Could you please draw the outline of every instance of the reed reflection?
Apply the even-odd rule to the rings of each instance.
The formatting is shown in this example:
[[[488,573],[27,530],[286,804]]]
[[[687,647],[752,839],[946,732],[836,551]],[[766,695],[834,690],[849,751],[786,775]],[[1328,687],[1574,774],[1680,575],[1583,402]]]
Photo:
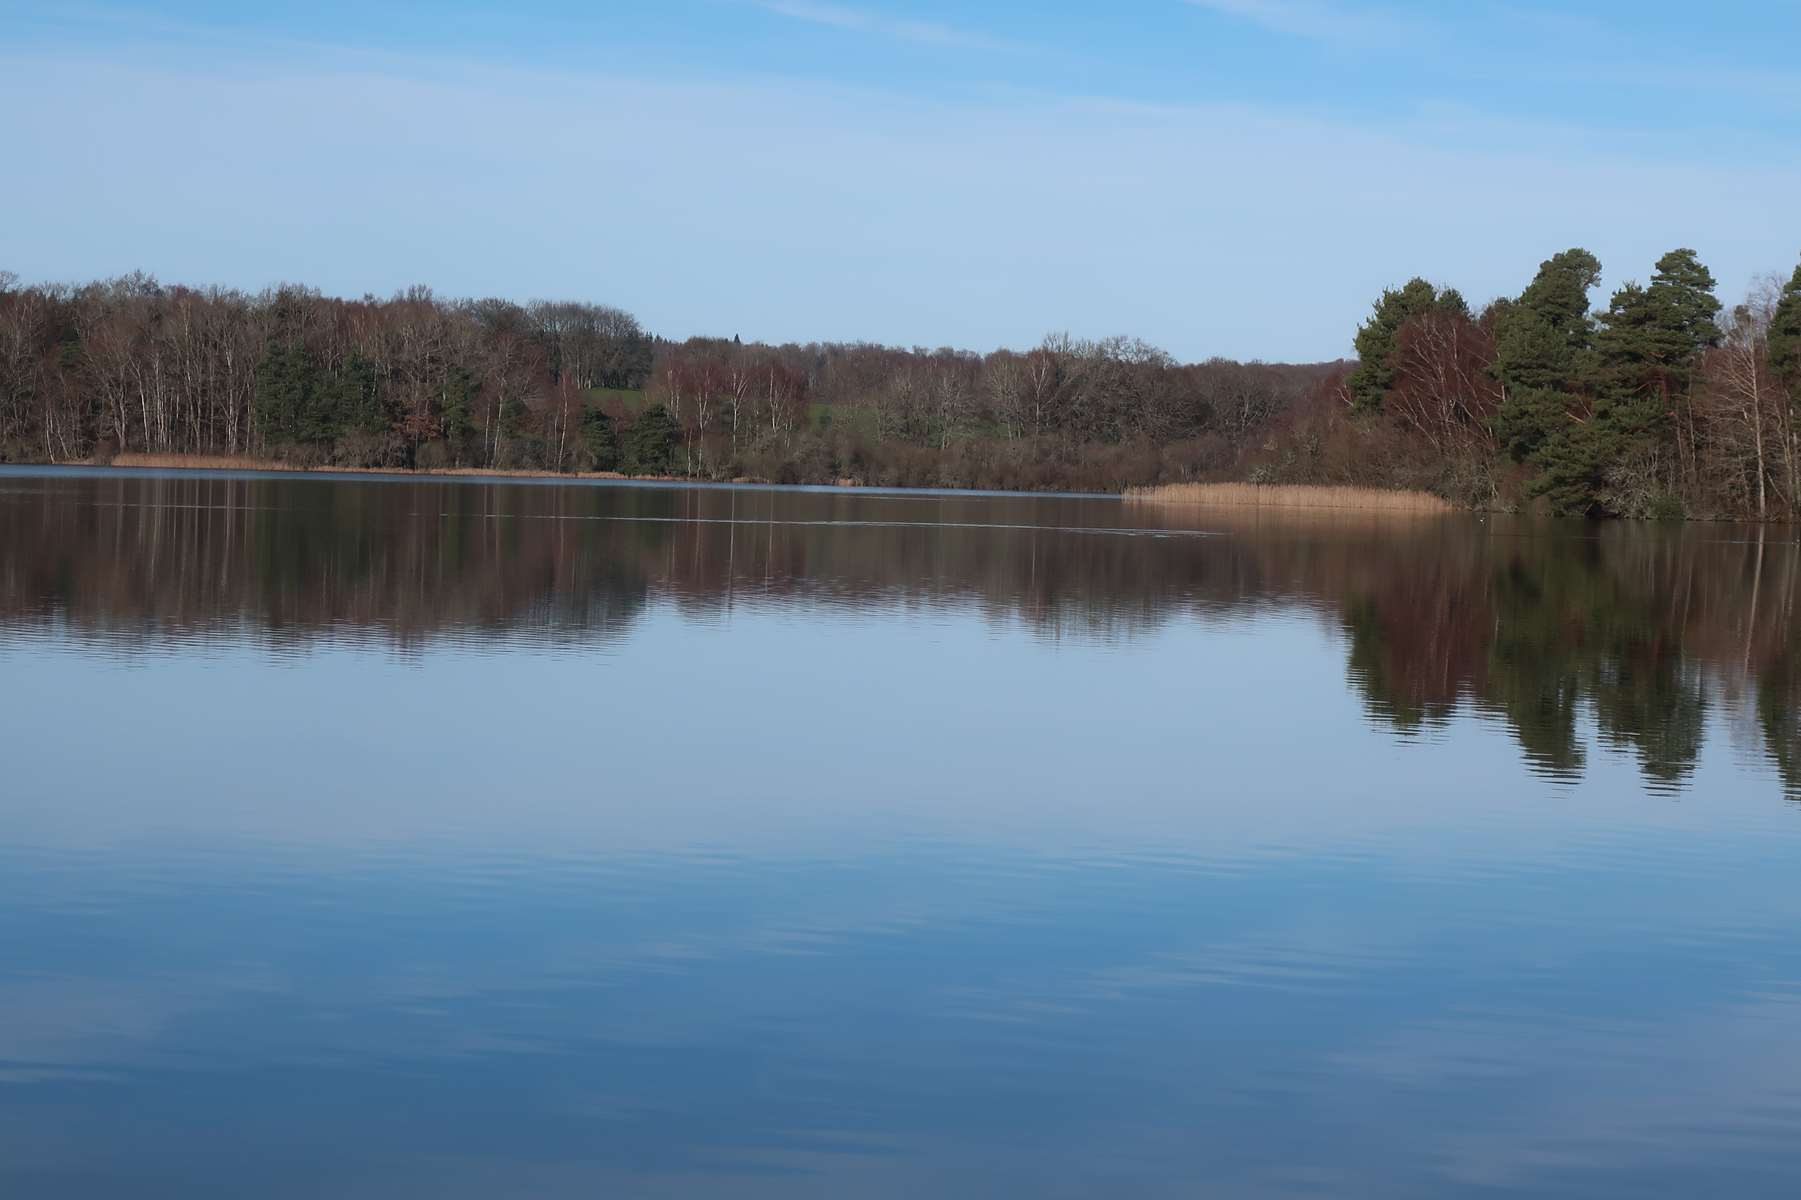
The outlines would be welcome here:
[[[694,620],[722,620],[738,605],[972,609],[1052,638],[1130,640],[1173,620],[1219,620],[1304,607],[1342,630],[1349,678],[1373,719],[1406,736],[1428,736],[1464,710],[1506,724],[1532,768],[1552,779],[1577,780],[1586,768],[1585,720],[1607,744],[1630,750],[1652,789],[1680,788],[1691,776],[1716,708],[1755,730],[1791,797],[1801,798],[1801,680],[1795,652],[1796,542],[1784,530],[1425,519],[1399,521],[1264,516],[1135,507],[1104,499],[381,480],[23,471],[0,475],[0,634],[18,636],[47,625],[120,646],[251,636],[279,649],[374,637],[403,650],[443,640],[521,639],[553,648],[617,641],[657,601]]]

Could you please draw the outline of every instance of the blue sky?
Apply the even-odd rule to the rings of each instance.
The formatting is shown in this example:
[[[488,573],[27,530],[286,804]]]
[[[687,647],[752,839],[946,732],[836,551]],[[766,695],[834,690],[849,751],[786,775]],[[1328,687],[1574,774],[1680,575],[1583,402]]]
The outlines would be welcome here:
[[[1698,248],[1731,299],[1759,272],[1791,269],[1801,248],[1801,3],[1365,3],[1360,0],[1142,0],[1138,3],[900,3],[871,0],[665,0],[659,3],[184,3],[96,6],[26,2],[0,7],[0,123],[13,180],[0,199],[0,265],[31,279],[78,279],[142,267],[167,279],[254,287],[290,279],[353,295],[427,282],[443,293],[584,297],[627,306],[658,332],[967,346],[1028,345],[1049,331],[1139,334],[1183,357],[1314,359],[1347,353],[1353,328],[1380,287],[1422,273],[1479,299],[1517,291],[1543,257],[1572,244],[1595,250],[1616,287],[1677,244]]]

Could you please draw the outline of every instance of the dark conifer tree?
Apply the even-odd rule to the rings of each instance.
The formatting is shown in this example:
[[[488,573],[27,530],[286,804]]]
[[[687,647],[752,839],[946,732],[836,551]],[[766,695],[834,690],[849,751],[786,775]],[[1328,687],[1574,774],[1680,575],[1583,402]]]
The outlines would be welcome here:
[[[1408,319],[1436,308],[1467,315],[1467,306],[1461,295],[1453,289],[1437,290],[1426,280],[1416,277],[1399,288],[1386,289],[1375,303],[1371,316],[1359,327],[1354,342],[1359,364],[1345,382],[1357,411],[1370,412],[1377,411],[1396,378],[1395,357],[1399,332]]]
[[[591,470],[610,471],[618,468],[620,457],[619,440],[611,418],[605,411],[598,407],[590,407],[584,411],[581,421],[581,438],[589,459]]]
[[[1501,313],[1497,330],[1495,371],[1505,390],[1496,429],[1515,459],[1532,462],[1541,469],[1534,489],[1548,496],[1559,511],[1586,511],[1582,496],[1588,490],[1589,462],[1594,452],[1585,425],[1586,395],[1593,384],[1594,366],[1588,294],[1600,277],[1600,262],[1587,251],[1575,247],[1546,260],[1521,296]]]
[[[1767,336],[1768,355],[1771,369],[1788,389],[1794,401],[1801,401],[1801,266],[1798,266],[1781,292],[1771,320]]]
[[[680,426],[667,407],[657,404],[646,408],[635,420],[629,430],[626,449],[626,470],[633,474],[667,474],[673,469],[675,453],[681,434]]]

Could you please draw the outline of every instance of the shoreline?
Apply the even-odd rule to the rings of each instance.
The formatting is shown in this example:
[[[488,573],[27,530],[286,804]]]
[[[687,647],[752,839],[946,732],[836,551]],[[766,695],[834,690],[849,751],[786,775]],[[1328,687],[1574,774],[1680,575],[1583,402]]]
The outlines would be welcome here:
[[[60,462],[24,461],[0,462],[0,469],[67,470],[112,470],[150,473],[247,474],[404,479],[478,479],[535,483],[604,482],[642,486],[792,488],[925,496],[1054,497],[1114,500],[1143,507],[1195,511],[1354,514],[1375,517],[1466,516],[1472,517],[1513,516],[1552,519],[1550,515],[1463,507],[1424,491],[1323,484],[1186,483],[1126,488],[1116,492],[1064,492],[868,484],[848,477],[828,483],[788,484],[753,477],[713,480],[662,474],[629,475],[619,471],[566,471],[465,467],[421,468],[401,467],[303,466],[276,459],[215,455],[154,455],[126,452],[107,462],[88,460]],[[1658,521],[1645,518],[1608,518],[1631,524],[1733,524],[1784,526],[1791,521],[1688,515],[1676,520]]]
[[[106,462],[92,461],[63,464],[16,464],[21,465],[60,465],[139,470],[229,471],[298,474],[324,474],[474,477],[537,479],[640,480],[648,482],[677,482],[680,477],[664,475],[630,475],[615,471],[581,471],[561,472],[539,469],[517,469],[462,467],[425,468],[407,467],[307,466],[276,459],[262,459],[249,456],[121,453]]]
[[[222,476],[261,474],[319,478],[350,477],[397,480],[441,478],[533,483],[580,482],[689,488],[742,488],[864,492],[873,495],[900,495],[946,497],[1057,497],[1067,499],[1123,499],[1121,492],[1030,491],[948,486],[929,487],[871,484],[848,478],[825,483],[784,483],[753,477],[714,480],[678,475],[647,474],[631,475],[620,472],[577,471],[559,472],[539,469],[300,466],[282,461],[231,457],[121,454],[108,463],[89,460],[56,462],[34,461],[0,461],[0,472],[20,469],[45,472],[80,471],[205,474]]]

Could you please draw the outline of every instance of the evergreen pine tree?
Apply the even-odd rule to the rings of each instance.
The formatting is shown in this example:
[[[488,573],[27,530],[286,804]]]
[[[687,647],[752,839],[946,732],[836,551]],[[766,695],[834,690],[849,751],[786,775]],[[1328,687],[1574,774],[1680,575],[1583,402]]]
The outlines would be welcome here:
[[[1658,259],[1648,292],[1659,304],[1672,370],[1686,388],[1693,367],[1704,349],[1719,345],[1723,334],[1716,320],[1722,307],[1714,292],[1717,282],[1692,249],[1678,248]]]
[[[255,373],[254,411],[265,445],[278,445],[317,442],[330,436],[329,431],[321,432],[324,398],[318,370],[311,354],[303,345],[287,342],[275,342],[268,345]]]
[[[1354,408],[1367,413],[1379,409],[1396,376],[1395,354],[1399,332],[1409,318],[1435,308],[1467,314],[1467,306],[1460,294],[1453,289],[1437,290],[1426,280],[1416,277],[1399,288],[1386,289],[1375,303],[1371,316],[1359,327],[1354,342],[1359,364],[1346,381]]]
[[[1595,380],[1588,293],[1600,276],[1600,262],[1587,251],[1575,247],[1546,260],[1519,299],[1503,307],[1497,323],[1495,371],[1506,391],[1497,419],[1497,431],[1516,460],[1534,462],[1541,470],[1533,489],[1549,497],[1558,512],[1587,512],[1598,439],[1581,418],[1583,399]]]
[[[308,406],[310,414],[304,436],[296,436],[294,440],[314,442],[335,441],[348,433],[379,434],[388,427],[388,416],[382,407],[375,366],[358,354],[352,353],[342,366],[330,373],[317,373],[314,393]]]
[[[1713,293],[1714,279],[1692,250],[1678,249],[1661,257],[1649,288],[1630,283],[1615,293],[1595,339],[1599,365],[1597,402],[1586,445],[1598,459],[1591,474],[1600,479],[1613,470],[1642,504],[1659,492],[1674,494],[1681,456],[1673,453],[1683,432],[1679,418],[1687,411],[1687,396],[1702,353],[1722,337],[1715,318],[1721,306]],[[1634,506],[1614,495],[1614,511]]]
[[[1603,414],[1631,436],[1654,436],[1668,416],[1665,394],[1669,369],[1681,350],[1674,330],[1679,322],[1666,297],[1632,282],[1617,290],[1606,313],[1602,315],[1596,339],[1601,397],[1605,402]]]
[[[661,404],[655,404],[646,408],[635,420],[629,430],[626,447],[628,472],[634,474],[666,474],[673,469],[675,450],[681,436],[681,429],[667,407]]]
[[[1767,336],[1768,353],[1771,370],[1797,399],[1801,399],[1801,266],[1798,266],[1788,282],[1782,289],[1771,320]]]
[[[390,424],[376,365],[354,350],[334,377],[337,399],[335,407],[340,429],[366,434],[377,434],[386,431]]]
[[[618,467],[620,456],[619,440],[612,421],[608,414],[600,407],[589,407],[583,413],[580,424],[582,441],[594,470],[611,471]]]
[[[472,372],[460,365],[448,368],[442,390],[444,435],[454,460],[459,465],[470,460],[477,443],[474,411],[480,384]]]

